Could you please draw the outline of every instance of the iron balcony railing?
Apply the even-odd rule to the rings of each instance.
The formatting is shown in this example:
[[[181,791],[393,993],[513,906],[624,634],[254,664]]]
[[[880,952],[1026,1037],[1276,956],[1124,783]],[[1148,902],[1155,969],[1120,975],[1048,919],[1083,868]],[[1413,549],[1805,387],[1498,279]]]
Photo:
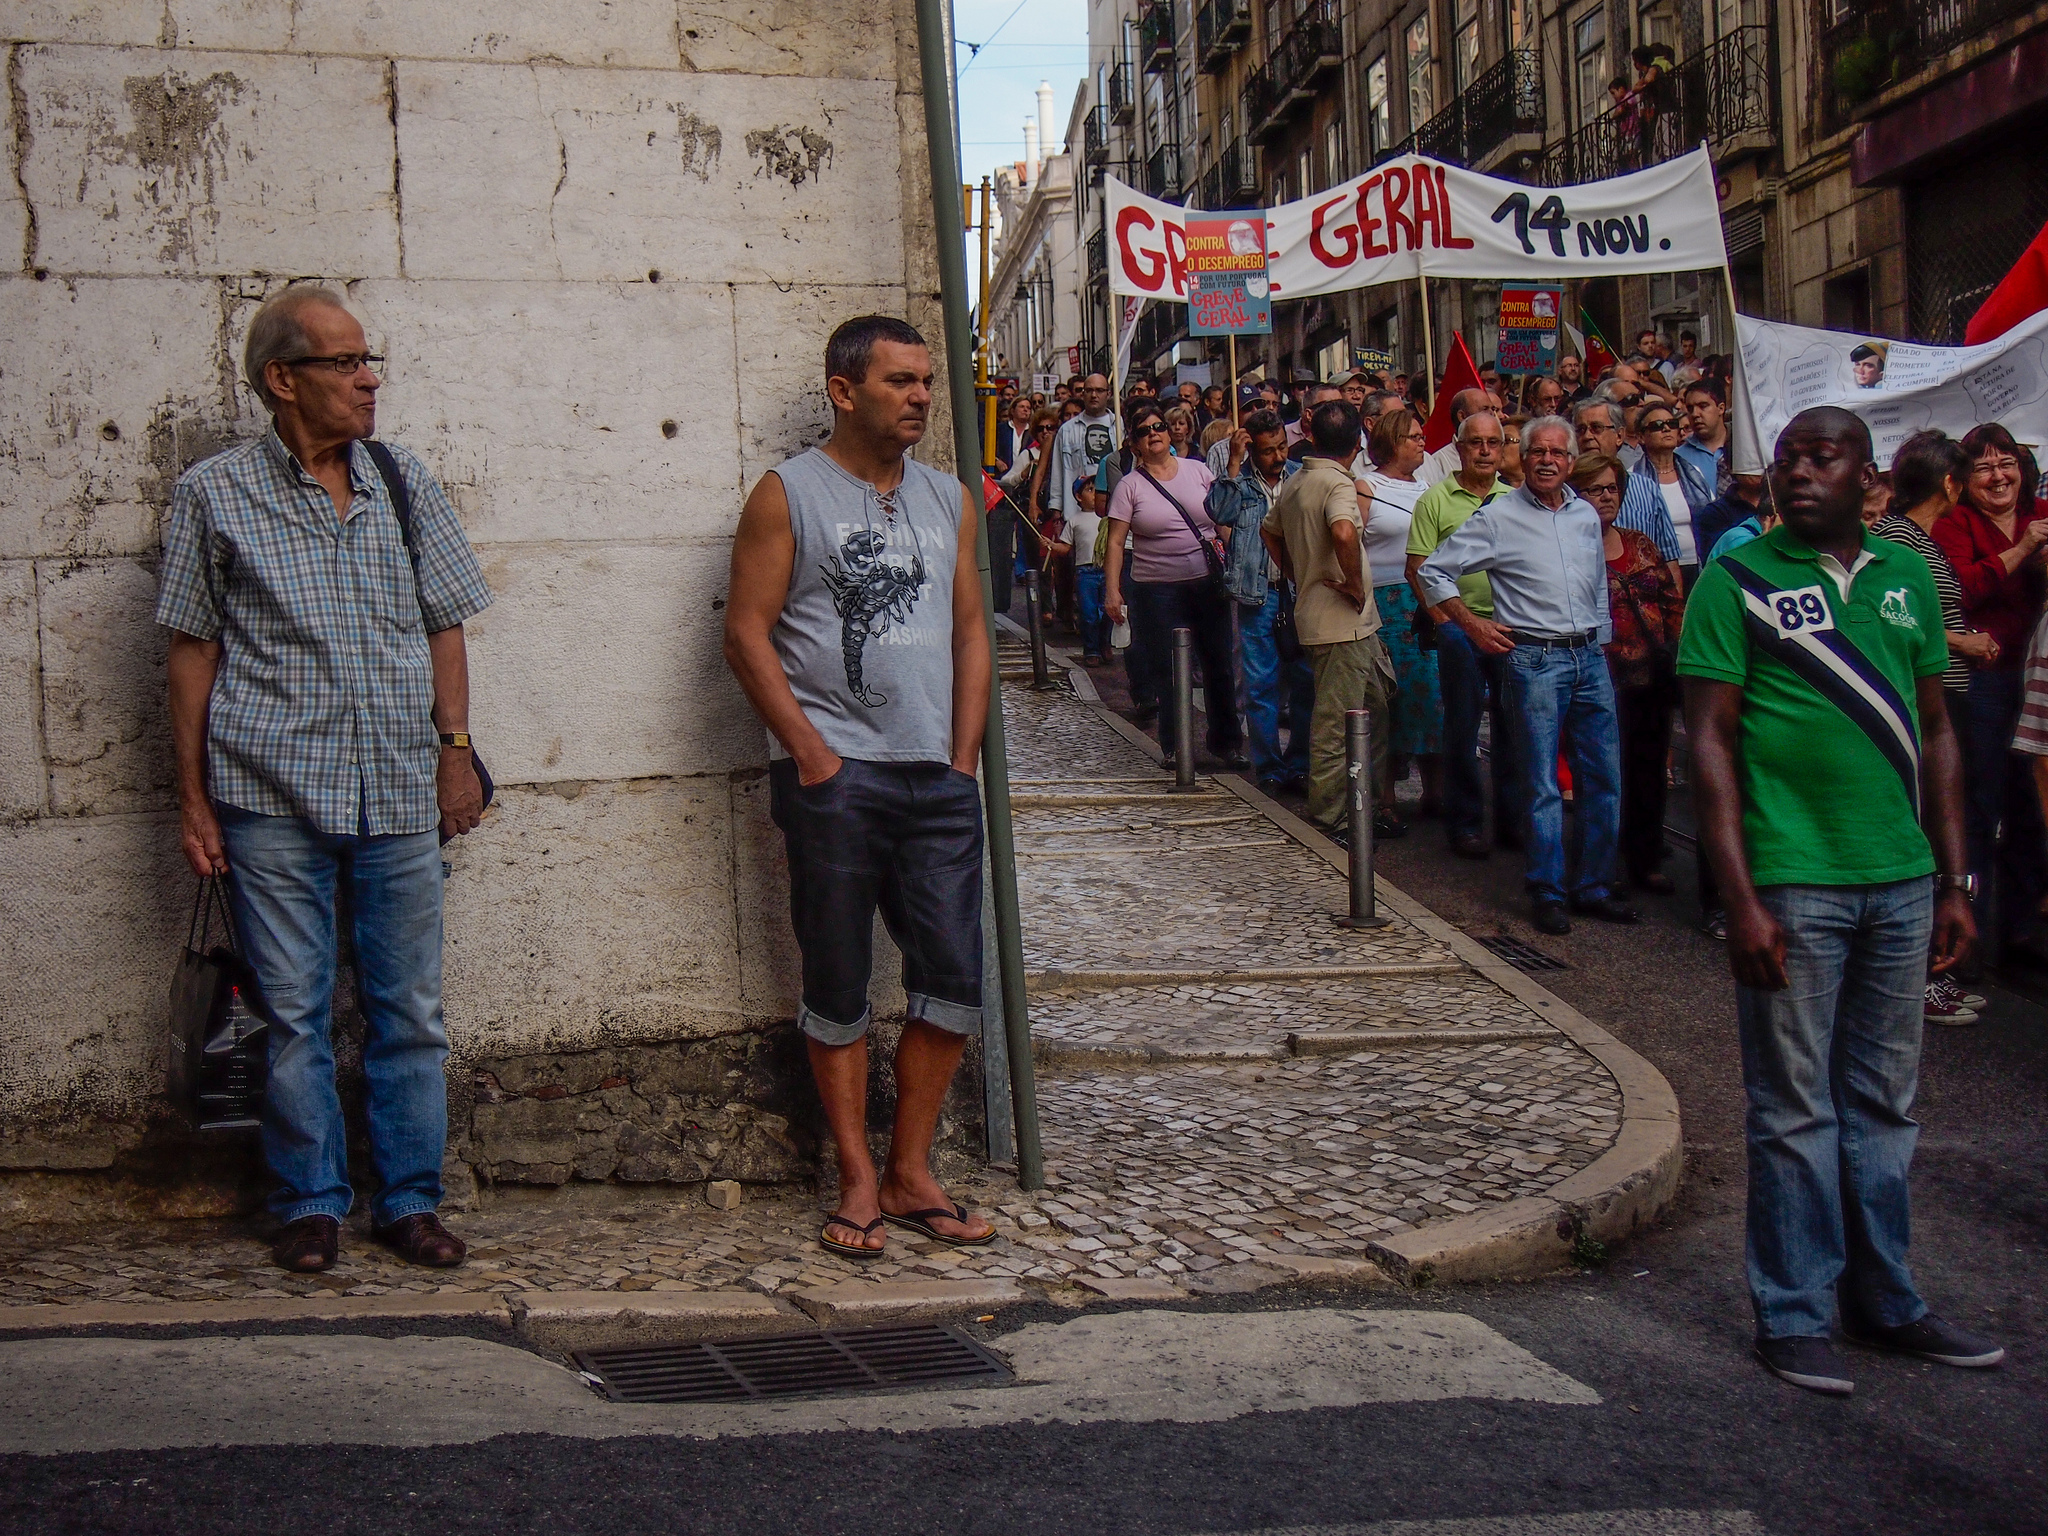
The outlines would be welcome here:
[[[1538,185],[1557,186],[1606,178],[1678,158],[1705,140],[1719,152],[1746,134],[1770,140],[1776,135],[1770,27],[1760,25],[1737,28],[1693,59],[1682,61],[1645,103],[1649,110],[1610,109],[1570,136],[1548,147],[1528,178]]]
[[[1107,161],[1109,149],[1109,127],[1106,108],[1098,106],[1088,110],[1084,117],[1084,152],[1086,161],[1091,167]]]
[[[1148,73],[1171,69],[1174,61],[1175,44],[1173,0],[1155,0],[1141,12],[1139,28],[1139,56],[1143,70]]]
[[[1176,143],[1157,146],[1143,164],[1142,190],[1149,196],[1179,202],[1185,191],[1182,181],[1180,148]]]
[[[1313,104],[1322,76],[1342,65],[1342,38],[1337,0],[1312,0],[1246,83],[1246,113],[1256,135],[1266,139],[1277,135],[1295,114]]]
[[[1203,71],[1214,74],[1222,72],[1232,54],[1248,40],[1252,29],[1252,0],[1209,0],[1199,11],[1197,22],[1197,56]]]
[[[1091,371],[1107,377],[1113,376],[1114,351],[1112,345],[1105,343],[1093,349]]]
[[[1950,49],[2036,8],[2039,0],[1837,0],[1832,12],[1837,20],[1820,33],[1820,128],[1829,135],[1849,125],[1857,108],[1939,60]]]
[[[1202,203],[1205,209],[1228,209],[1259,205],[1262,187],[1259,175],[1259,155],[1257,147],[1240,138],[1226,147],[1204,176],[1202,187]]]
[[[1509,52],[1480,75],[1466,91],[1404,141],[1380,155],[1380,160],[1416,153],[1466,167],[1476,167],[1517,134],[1541,134],[1544,127],[1544,95],[1538,52],[1533,46]]]
[[[1087,274],[1090,281],[1098,280],[1108,272],[1107,231],[1099,229],[1087,240],[1086,249]]]
[[[1120,124],[1129,124],[1133,119],[1137,96],[1134,72],[1129,62],[1118,62],[1111,70],[1108,80],[1108,108],[1111,121]]]
[[[1185,337],[1187,310],[1185,305],[1169,303],[1150,303],[1140,316],[1134,331],[1131,361],[1134,367],[1148,367],[1159,354]]]

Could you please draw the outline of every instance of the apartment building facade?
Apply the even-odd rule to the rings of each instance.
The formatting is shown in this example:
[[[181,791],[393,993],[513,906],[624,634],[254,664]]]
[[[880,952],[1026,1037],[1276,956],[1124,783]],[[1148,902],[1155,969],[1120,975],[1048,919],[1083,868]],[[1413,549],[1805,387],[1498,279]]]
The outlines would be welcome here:
[[[2048,5],[2035,0],[1154,0],[1098,0],[1092,11],[1086,142],[1074,209],[1088,257],[1082,316],[1091,349],[1114,338],[1098,180],[1109,170],[1151,194],[1206,208],[1269,206],[1330,188],[1397,154],[1418,153],[1543,187],[1619,175],[1709,145],[1714,157],[1730,270],[1573,283],[1565,312],[1583,308],[1616,344],[1648,325],[1673,337],[1692,330],[1707,353],[1733,348],[1732,312],[1935,342],[1959,342],[1967,317],[2048,218]],[[1390,352],[1404,370],[1424,366],[1422,285],[1406,284],[1278,304],[1272,337],[1238,347],[1240,372],[1335,375],[1361,347]],[[1454,330],[1484,362],[1497,340],[1498,283],[1430,283],[1428,328],[1439,361]],[[1185,310],[1159,305],[1140,324],[1131,366],[1163,373],[1176,361],[1221,358],[1218,345],[1185,338]],[[1615,100],[1613,82],[1635,83],[1634,52],[1649,46],[1669,57],[1648,129]]]

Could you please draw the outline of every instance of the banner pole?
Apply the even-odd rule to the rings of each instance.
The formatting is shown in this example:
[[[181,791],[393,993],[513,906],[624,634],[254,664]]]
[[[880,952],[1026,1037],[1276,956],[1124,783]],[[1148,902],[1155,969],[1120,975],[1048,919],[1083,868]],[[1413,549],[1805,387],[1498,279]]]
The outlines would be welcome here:
[[[1227,338],[1227,367],[1229,375],[1228,396],[1231,408],[1233,433],[1239,428],[1239,416],[1237,382],[1237,368],[1235,346],[1235,333],[1231,332]]]
[[[1421,298],[1422,327],[1425,346],[1425,358],[1429,389],[1433,407],[1438,376],[1434,360],[1433,338],[1426,275],[1417,272]]]
[[[1729,351],[1732,369],[1728,424],[1730,469],[1732,473],[1759,474],[1765,469],[1761,443],[1742,355],[1735,284],[1731,264],[1724,263],[1722,269],[1729,307],[1731,334]]]

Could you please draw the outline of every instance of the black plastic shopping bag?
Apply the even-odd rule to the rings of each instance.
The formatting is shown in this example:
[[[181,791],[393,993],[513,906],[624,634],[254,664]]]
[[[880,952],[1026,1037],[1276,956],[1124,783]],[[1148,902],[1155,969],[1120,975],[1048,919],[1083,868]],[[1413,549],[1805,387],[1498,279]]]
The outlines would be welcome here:
[[[171,986],[167,1094],[194,1128],[202,1130],[252,1129],[259,1125],[267,1072],[267,1028],[249,1004],[246,971],[237,953],[221,876],[203,881]],[[223,928],[218,940],[210,938],[216,910]]]

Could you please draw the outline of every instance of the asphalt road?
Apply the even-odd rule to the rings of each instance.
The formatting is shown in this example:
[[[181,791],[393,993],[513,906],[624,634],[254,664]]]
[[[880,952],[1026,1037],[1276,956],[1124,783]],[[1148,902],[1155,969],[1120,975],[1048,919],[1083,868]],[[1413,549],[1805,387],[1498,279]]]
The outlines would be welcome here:
[[[727,1438],[507,1436],[470,1444],[253,1446],[0,1456],[0,1528],[10,1532],[195,1531],[947,1532],[1127,1536],[1323,1529],[1388,1536],[1593,1536],[1597,1532],[2028,1532],[2048,1530],[2042,1325],[2048,1192],[2040,1109],[2048,1082],[2048,1012],[2001,987],[1983,1024],[1928,1033],[1919,1112],[1925,1128],[1916,1169],[1916,1270],[1936,1309],[2001,1338],[2011,1355],[2000,1371],[1962,1372],[1850,1351],[1859,1391],[1848,1401],[1816,1398],[1768,1379],[1747,1357],[1750,1323],[1740,1270],[1743,1159],[1732,997],[1720,946],[1694,930],[1688,858],[1673,859],[1680,894],[1647,900],[1640,928],[1582,924],[1567,938],[1537,938],[1528,925],[1513,855],[1474,865],[1447,857],[1436,822],[1418,822],[1409,839],[1382,846],[1382,872],[1475,935],[1509,931],[1568,963],[1542,980],[1656,1064],[1676,1088],[1686,1119],[1686,1186],[1669,1219],[1591,1270],[1515,1286],[1275,1293],[1185,1303],[1192,1313],[1361,1308],[1464,1313],[1598,1396],[1598,1402],[1529,1402],[1486,1395],[1241,1414],[1214,1422],[1052,1423]],[[1005,1314],[983,1331],[998,1350],[1007,1334],[1072,1315],[1037,1305]],[[16,1392],[0,1414],[35,1413],[34,1389]]]

